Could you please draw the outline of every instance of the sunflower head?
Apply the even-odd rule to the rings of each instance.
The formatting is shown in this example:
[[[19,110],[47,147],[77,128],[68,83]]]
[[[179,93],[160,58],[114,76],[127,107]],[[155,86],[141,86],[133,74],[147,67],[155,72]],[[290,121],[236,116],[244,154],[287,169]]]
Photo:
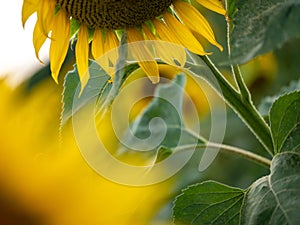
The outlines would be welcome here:
[[[33,42],[36,52],[37,58],[40,49],[48,37],[51,37],[50,56],[50,65],[53,77],[56,81],[63,62],[66,56],[69,45],[69,40],[75,37],[77,41],[75,50],[77,66],[83,88],[89,79],[88,72],[88,67],[89,49],[91,49],[92,56],[97,59],[119,46],[120,40],[120,33],[126,32],[127,42],[129,43],[147,40],[155,41],[159,40],[168,42],[185,47],[192,52],[201,55],[209,54],[204,50],[200,39],[204,38],[217,47],[222,51],[222,47],[216,40],[213,31],[209,23],[202,14],[187,1],[183,0],[24,0],[23,7],[23,25],[34,12],[37,12],[37,21],[34,29],[33,38]],[[159,82],[159,73],[157,64],[154,56],[147,46],[140,46],[136,48],[129,49],[138,62],[140,66],[154,83]],[[102,60],[99,63],[104,70],[111,75],[113,75],[119,52],[115,50],[111,56],[103,57],[107,60]],[[221,1],[217,0],[197,0],[201,5],[213,11],[224,15],[226,13]],[[182,54],[178,58],[184,59],[185,51],[175,52],[166,49],[161,45],[156,45],[161,46],[154,51],[163,53],[163,61],[169,64],[173,62],[174,55]],[[146,61],[140,60],[144,58],[151,59]]]
[[[96,28],[113,30],[117,30],[139,25],[160,15],[165,11],[166,11],[173,1],[171,0],[117,0],[57,0],[57,5],[62,9],[66,11],[69,16],[75,19],[81,23],[91,28]]]

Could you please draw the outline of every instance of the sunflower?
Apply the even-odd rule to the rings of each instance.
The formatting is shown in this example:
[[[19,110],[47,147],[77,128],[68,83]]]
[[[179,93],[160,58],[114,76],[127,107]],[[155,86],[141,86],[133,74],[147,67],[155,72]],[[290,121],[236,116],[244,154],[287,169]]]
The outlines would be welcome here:
[[[29,90],[26,84],[13,88],[7,85],[5,81],[0,80],[0,142],[0,224],[37,224],[60,225],[76,225],[80,224],[89,225],[132,225],[151,224],[153,218],[163,205],[167,203],[175,184],[175,179],[170,180],[154,185],[142,187],[132,187],[119,184],[108,180],[96,173],[86,162],[80,153],[73,132],[73,128],[71,124],[64,128],[63,137],[63,143],[58,139],[58,133],[61,99],[61,85],[54,85],[49,78],[36,82]],[[111,146],[118,145],[113,140],[109,122],[105,121],[102,127],[106,132],[100,133],[100,137],[105,139]],[[135,156],[125,159],[130,163],[137,162]],[[122,172],[123,177],[129,175]]]
[[[212,29],[210,25],[203,15],[187,1],[181,0],[121,0],[117,1],[113,0],[23,0],[22,18],[23,26],[31,15],[36,12],[37,14],[37,21],[33,33],[33,43],[37,57],[39,59],[39,51],[47,38],[51,38],[50,53],[49,51],[52,76],[57,83],[59,72],[68,50],[70,39],[77,39],[75,50],[77,66],[83,88],[86,84],[89,77],[84,75],[88,70],[88,60],[91,48],[91,53],[94,59],[98,59],[106,53],[112,50],[112,54],[109,55],[101,61],[100,65],[112,76],[118,55],[117,48],[120,42],[120,34],[126,32],[127,43],[131,43],[146,40],[160,40],[170,42],[184,47],[194,53],[201,55],[209,54],[204,51],[204,48],[196,37],[203,37],[222,51],[222,48],[216,40]],[[150,50],[146,46],[142,45],[134,49],[130,49],[134,58],[138,61],[140,66],[154,83],[159,82],[159,73],[156,61]],[[225,15],[225,10],[220,0],[196,0],[199,4],[219,14]],[[169,63],[173,63],[173,56],[174,52],[165,50],[160,46],[163,60]],[[186,56],[183,56],[181,62],[184,62]],[[144,58],[150,59],[146,61],[140,60]]]

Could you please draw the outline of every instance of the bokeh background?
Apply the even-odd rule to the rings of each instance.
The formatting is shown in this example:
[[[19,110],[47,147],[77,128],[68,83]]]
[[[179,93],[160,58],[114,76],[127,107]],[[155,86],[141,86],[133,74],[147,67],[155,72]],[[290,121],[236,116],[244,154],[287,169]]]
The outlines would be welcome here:
[[[268,173],[267,169],[241,158],[223,153],[219,153],[212,165],[206,171],[199,173],[198,168],[201,152],[196,153],[188,165],[175,177],[157,185],[138,188],[124,186],[113,183],[96,174],[87,164],[80,154],[73,136],[71,124],[67,125],[63,132],[63,142],[59,132],[61,104],[62,83],[64,74],[73,67],[74,59],[74,52],[70,50],[57,86],[51,78],[47,57],[48,43],[41,49],[41,57],[46,65],[41,65],[36,58],[31,41],[32,31],[35,18],[31,18],[24,31],[21,22],[21,14],[22,0],[0,2],[0,25],[1,29],[0,44],[0,185],[0,225],[33,225],[38,224],[61,225],[95,225],[136,224],[140,225],[151,224],[169,224],[172,211],[172,202],[175,195],[180,193],[180,189],[190,184],[204,180],[213,179],[231,185],[243,188],[247,187],[259,177]],[[271,53],[261,56],[241,67],[245,79],[253,95],[255,104],[259,105],[263,97],[277,93],[282,87],[299,78],[300,70],[298,54],[300,50],[300,39],[295,39],[286,44],[281,48]],[[235,114],[228,107],[227,116],[228,127],[225,138],[224,143],[244,148],[267,156],[259,143]],[[203,133],[204,137],[209,132],[209,112],[205,98],[197,91],[191,91],[200,114]],[[212,13],[205,11],[205,15],[213,22],[218,40],[226,47],[226,42],[225,38],[226,26],[223,18]],[[227,52],[219,53],[216,49],[212,48],[214,52],[213,59],[224,73],[231,80],[229,68],[223,64]],[[162,71],[162,76],[169,76],[167,71]],[[216,105],[220,99],[216,96]],[[187,87],[192,90],[196,87]]]
[[[0,49],[0,72],[1,76],[8,75],[11,83],[19,82],[25,78],[29,76],[43,66],[36,59],[34,51],[32,47],[32,32],[36,18],[34,14],[29,20],[24,29],[22,28],[21,15],[22,6],[23,0],[12,0],[14,1],[1,2],[0,15],[1,34]],[[48,41],[47,44],[42,48],[41,53],[41,57],[47,64],[47,54],[49,45]]]

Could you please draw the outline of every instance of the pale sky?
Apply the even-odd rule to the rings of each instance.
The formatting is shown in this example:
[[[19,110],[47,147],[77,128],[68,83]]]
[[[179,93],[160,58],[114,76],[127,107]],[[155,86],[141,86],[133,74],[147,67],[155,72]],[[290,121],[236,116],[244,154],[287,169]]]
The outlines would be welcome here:
[[[35,15],[31,17],[25,27],[25,30],[23,29],[21,19],[21,12],[22,8],[23,0],[14,0],[4,1],[2,0],[0,4],[0,72],[0,76],[10,74],[10,82],[16,82],[29,75],[38,68],[43,66],[38,61],[35,56],[34,49],[32,43],[32,34],[34,23],[36,19]],[[47,43],[41,50],[40,54],[41,58],[44,62],[48,62],[48,53],[49,43]]]

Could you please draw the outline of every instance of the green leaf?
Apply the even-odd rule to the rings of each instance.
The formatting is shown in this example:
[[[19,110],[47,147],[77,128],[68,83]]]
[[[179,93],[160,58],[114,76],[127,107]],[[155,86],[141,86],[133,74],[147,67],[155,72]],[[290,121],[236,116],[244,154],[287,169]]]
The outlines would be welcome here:
[[[80,109],[95,96],[100,96],[104,89],[109,88],[110,84],[107,82],[110,80],[110,76],[106,74],[106,73],[95,61],[89,60],[89,66],[90,78],[88,82],[81,95],[79,97],[80,89],[80,81],[76,65],[74,69],[75,70],[68,72],[65,78],[62,102],[63,102],[63,108],[61,118],[61,124],[64,125],[72,116],[75,113]]]
[[[80,82],[78,73],[76,65],[73,71],[69,72],[65,78],[63,96],[62,103],[63,101],[63,107],[61,119],[61,125],[64,125],[68,119],[90,101],[94,98],[98,96],[97,106],[99,111],[103,110],[103,113],[109,107],[117,95],[121,86],[126,78],[132,73],[132,71],[138,68],[138,64],[131,64],[127,65],[126,60],[127,48],[125,35],[122,36],[121,45],[119,48],[119,56],[118,61],[116,67],[116,72],[114,76],[114,83],[109,82],[111,78],[95,61],[89,59],[89,66],[90,78],[88,82],[81,95],[79,97],[80,89]]]
[[[238,11],[233,19],[234,27],[231,40],[232,50],[232,54],[231,56],[234,63],[243,63],[248,61],[259,55],[273,50],[281,46],[287,41],[296,37],[300,37],[300,31],[299,27],[300,23],[300,4],[299,0],[263,0],[265,1],[257,0],[239,0],[236,4]]]
[[[183,98],[185,82],[185,75],[177,75],[172,82],[164,84],[159,84],[156,89],[154,94],[154,98],[144,111],[133,121],[130,128],[126,131],[122,142],[124,148],[119,149],[119,151],[124,151],[125,149],[149,151],[153,150],[157,151],[162,148],[166,150],[174,149],[179,145],[190,144],[204,143],[204,140],[199,140],[190,134],[185,127],[182,117]],[[156,154],[157,157],[161,160],[163,159]],[[159,154],[166,153],[165,151],[158,153]],[[168,150],[167,152],[168,157],[170,152]]]
[[[290,93],[282,96],[275,101],[271,108],[270,113],[270,122],[273,141],[274,145],[274,150],[276,154],[283,151],[295,151],[300,152],[300,91],[295,91],[297,92]]]
[[[234,16],[237,11],[236,4],[236,2],[239,0],[227,0],[227,16],[231,19],[233,19]]]
[[[121,42],[118,50],[119,56],[116,64],[114,78],[110,93],[108,95],[106,101],[106,107],[109,107],[112,103],[115,98],[119,92],[120,88],[123,83],[125,79],[127,74],[125,72],[126,62],[127,50],[126,37],[126,33],[123,33],[121,40]]]
[[[299,214],[300,210],[300,155],[297,153],[287,152],[289,153],[282,153],[275,156],[271,164],[271,175],[263,177],[256,181],[250,188],[246,195],[243,210],[242,208],[241,224],[250,225],[262,225],[266,224],[279,225],[288,224],[292,225],[296,224],[300,224],[300,218]]]
[[[155,162],[156,163],[160,162],[161,161],[162,161],[168,157],[173,153],[172,149],[166,148],[165,146],[161,146],[158,150],[157,155]]]
[[[268,116],[272,105],[280,96],[298,90],[300,91],[300,80],[296,81],[292,81],[288,86],[282,88],[278,94],[273,96],[269,96],[264,98],[259,106],[259,110],[260,114],[266,117]]]
[[[70,21],[70,29],[71,27],[70,33],[70,37],[75,37],[77,34],[79,30],[81,24],[79,23],[81,22],[77,22],[79,21],[73,18],[71,18]]]
[[[219,224],[221,225],[228,224],[232,225],[239,224],[240,212],[245,194],[245,191],[241,189],[232,187],[213,181],[207,181],[202,183],[191,186],[184,190],[183,190],[182,194],[177,197],[175,201],[174,212],[174,221],[176,225],[184,224],[185,225],[212,224]]]

